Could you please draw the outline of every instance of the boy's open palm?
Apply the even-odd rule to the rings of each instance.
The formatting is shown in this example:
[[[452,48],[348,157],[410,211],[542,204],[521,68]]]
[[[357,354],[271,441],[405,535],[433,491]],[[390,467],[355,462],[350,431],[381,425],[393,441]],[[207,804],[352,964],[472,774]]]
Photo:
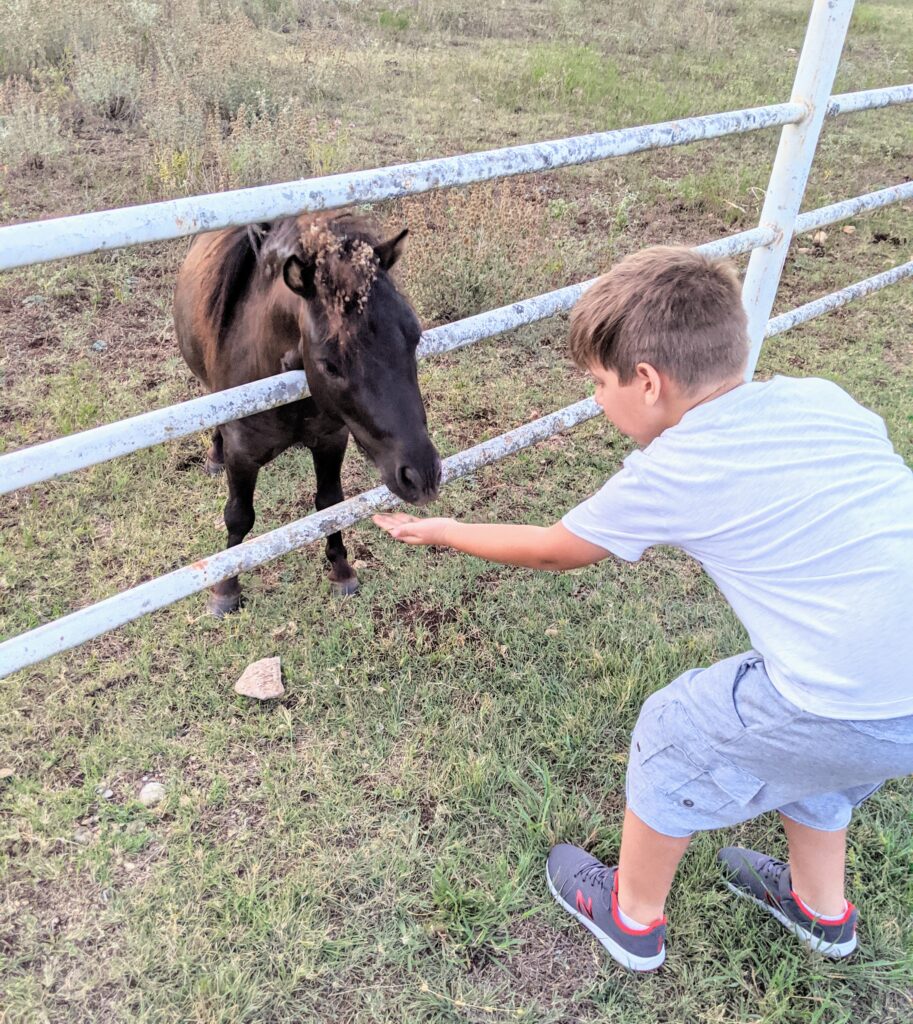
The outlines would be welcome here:
[[[420,518],[404,513],[386,513],[373,516],[373,522],[396,539],[412,545],[446,545],[444,537],[446,528],[454,523],[453,519],[444,517]]]

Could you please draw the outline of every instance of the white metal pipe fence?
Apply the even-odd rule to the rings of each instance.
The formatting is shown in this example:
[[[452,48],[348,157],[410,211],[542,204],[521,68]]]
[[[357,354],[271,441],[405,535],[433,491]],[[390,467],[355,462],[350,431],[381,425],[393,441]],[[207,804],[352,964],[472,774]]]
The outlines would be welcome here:
[[[442,188],[573,165],[798,122],[807,114],[800,103],[784,103],[563,139],[277,184],[10,226],[0,229],[0,270],[146,242],[160,241],[299,213],[376,202]]]
[[[0,271],[93,252],[168,239],[310,211],[367,203],[496,178],[546,170],[799,122],[807,116],[807,108],[801,103],[783,103],[563,139],[283,183],[0,227]],[[830,117],[913,101],[913,84],[832,96],[826,112]],[[835,0],[840,5],[851,0]]]
[[[913,84],[827,98],[854,0],[815,0],[791,102],[594,135],[223,194],[0,228],[0,270],[87,252],[167,238],[314,209],[324,209],[593,160],[778,125],[784,126],[760,227],[697,247],[710,255],[752,254],[755,272],[751,263],[743,297],[754,326],[756,343],[863,295],[913,275],[913,261],[767,320],[788,242],[794,235],[913,197],[913,183],[901,184],[796,216],[823,117],[913,101]],[[0,644],[0,678],[241,572],[246,571],[400,502],[381,486],[236,547],[211,556]],[[291,372],[8,455],[0,459],[0,493],[303,397],[308,391],[303,372]],[[424,332],[419,356],[448,351],[570,308],[591,280]],[[590,398],[444,460],[445,483],[600,413]]]
[[[0,494],[56,477],[171,440],[187,436],[238,418],[298,400],[309,394],[304,371],[290,371],[275,376],[51,441],[0,457]],[[444,353],[570,309],[585,289],[595,282],[596,278],[522,300],[424,332],[418,351],[418,358]],[[912,181],[801,214],[796,221],[794,235],[805,233],[913,197]],[[713,257],[736,256],[772,242],[776,233],[774,228],[755,228],[696,247],[700,251]]]
[[[906,279],[913,277],[913,260],[871,277],[852,284],[835,292],[791,310],[768,321],[765,333],[765,338],[781,334],[795,326],[842,306],[855,299],[860,298]]]
[[[822,2],[814,4],[793,87],[791,101],[805,105],[808,114],[801,121],[785,126],[781,134],[760,218],[761,226],[773,228],[776,233],[773,243],[752,250],[741,294],[748,316],[748,332],[751,345],[745,376],[751,380],[764,338],[764,331],[774,303],[782,270],[802,201],[853,8],[853,2]]]

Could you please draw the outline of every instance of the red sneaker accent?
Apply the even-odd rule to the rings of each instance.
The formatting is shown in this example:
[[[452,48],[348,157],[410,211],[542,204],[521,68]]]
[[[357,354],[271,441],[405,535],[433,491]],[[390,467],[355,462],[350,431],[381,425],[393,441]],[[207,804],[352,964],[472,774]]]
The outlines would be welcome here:
[[[631,928],[624,924],[620,917],[618,910],[618,882],[619,872],[616,871],[614,879],[613,889],[611,899],[611,910],[614,922],[623,933],[630,935],[643,935],[652,931],[656,928],[667,923],[667,919],[665,915],[660,918],[655,920],[645,927],[638,929]],[[662,946],[662,938],[660,935],[659,948]]]
[[[585,900],[582,892],[579,888],[576,895],[576,905],[579,912],[586,915],[590,920],[594,920],[592,907],[593,901],[592,896]]]
[[[843,924],[847,921],[855,909],[854,905],[850,901],[846,900],[846,909],[843,915],[838,918],[815,916],[794,890],[791,889],[791,895],[799,908],[810,920],[826,926],[835,926]]]

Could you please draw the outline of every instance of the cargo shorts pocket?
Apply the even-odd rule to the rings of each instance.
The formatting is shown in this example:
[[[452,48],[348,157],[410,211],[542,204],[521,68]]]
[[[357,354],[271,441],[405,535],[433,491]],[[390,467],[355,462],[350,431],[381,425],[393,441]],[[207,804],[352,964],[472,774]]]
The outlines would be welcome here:
[[[687,812],[712,814],[731,803],[747,805],[764,785],[763,781],[730,761],[713,748],[705,735],[697,728],[685,707],[677,700],[671,700],[648,712],[645,720],[639,720],[632,736],[632,756],[637,758],[642,781]]]

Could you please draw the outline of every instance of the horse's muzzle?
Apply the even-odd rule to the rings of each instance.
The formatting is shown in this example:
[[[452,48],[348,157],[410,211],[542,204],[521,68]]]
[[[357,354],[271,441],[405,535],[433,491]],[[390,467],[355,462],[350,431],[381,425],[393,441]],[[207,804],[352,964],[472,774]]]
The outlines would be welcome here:
[[[386,483],[394,493],[408,503],[418,506],[423,506],[434,500],[438,495],[441,477],[441,461],[433,447],[428,456],[420,461],[401,462],[396,468],[393,479]]]

